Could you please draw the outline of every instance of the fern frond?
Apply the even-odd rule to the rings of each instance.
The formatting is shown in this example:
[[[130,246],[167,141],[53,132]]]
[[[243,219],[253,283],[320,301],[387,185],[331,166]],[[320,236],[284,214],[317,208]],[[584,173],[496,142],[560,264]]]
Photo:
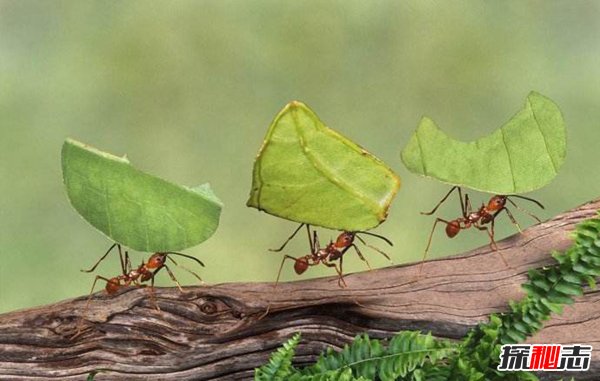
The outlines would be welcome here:
[[[268,363],[255,370],[255,381],[285,381],[295,370],[292,366],[292,360],[294,356],[296,348],[300,341],[301,333],[297,333],[274,353],[271,356]]]
[[[323,355],[319,359],[315,365],[305,368],[302,372],[309,375],[317,375],[332,371],[351,369],[353,374],[357,377],[363,377],[369,380],[393,381],[406,376],[426,363],[434,364],[440,360],[446,358],[456,349],[456,345],[448,341],[436,339],[430,334],[425,335],[419,332],[405,331],[394,336],[387,345],[376,339],[371,339],[365,334],[356,337],[354,341],[340,352],[335,352],[330,349]]]

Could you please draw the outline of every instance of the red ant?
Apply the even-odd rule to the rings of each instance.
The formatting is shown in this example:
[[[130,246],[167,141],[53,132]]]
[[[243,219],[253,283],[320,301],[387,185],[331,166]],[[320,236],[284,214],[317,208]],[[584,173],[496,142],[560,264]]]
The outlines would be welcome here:
[[[110,279],[99,275],[95,277],[84,311],[88,310],[89,306],[96,283],[100,279],[106,282],[105,290],[110,295],[116,293],[120,288],[132,285],[143,287],[143,282],[150,281],[150,285],[149,290],[156,309],[160,309],[154,298],[154,282],[156,274],[163,268],[166,269],[170,277],[175,283],[181,292],[184,292],[180,284],[166,263],[167,259],[193,275],[202,282],[202,279],[194,272],[179,264],[172,258],[168,255],[178,255],[192,260],[204,267],[204,263],[192,256],[176,252],[157,252],[151,255],[147,263],[142,262],[137,268],[133,269],[131,263],[127,250],[123,256],[122,246],[115,242],[98,261],[88,270],[80,270],[83,272],[93,272],[97,267],[108,255],[116,247],[118,251],[121,264],[122,274]],[[73,339],[82,333],[83,316],[87,313],[85,311],[81,319],[81,323],[76,333],[71,339]]]
[[[343,231],[336,239],[323,248],[320,247],[316,230],[313,230],[312,238],[309,224],[301,224],[293,233],[283,244],[279,249],[269,249],[275,252],[282,251],[287,244],[298,232],[304,226],[306,226],[310,248],[310,254],[297,258],[289,255],[285,255],[281,263],[277,276],[276,285],[278,284],[283,266],[286,260],[290,259],[294,261],[294,270],[299,275],[305,272],[311,266],[315,266],[321,263],[326,266],[335,268],[339,277],[338,284],[341,287],[347,287],[343,275],[343,256],[350,248],[354,249],[361,260],[365,262],[371,270],[371,266],[360,250],[354,242],[355,238],[365,245],[373,249],[381,254],[391,261],[390,257],[383,251],[366,243],[358,234],[364,234],[373,236],[381,239],[393,247],[393,242],[382,236],[362,231],[356,232]],[[331,261],[339,260],[339,266]]]
[[[449,221],[439,218],[434,223],[424,255],[421,267],[428,253],[431,244],[434,231],[438,222],[442,222],[446,224],[446,235],[450,238],[455,237],[460,231],[474,227],[479,230],[487,232],[490,238],[490,248],[496,252],[497,246],[494,237],[495,218],[504,210],[511,221],[521,233],[521,228],[511,212],[506,205],[507,201],[515,207],[540,222],[542,221],[530,212],[519,207],[511,198],[520,198],[534,203],[544,210],[544,206],[539,201],[526,197],[518,195],[495,195],[491,197],[487,204],[482,204],[478,211],[473,211],[468,194],[465,193],[464,202],[461,187],[454,186],[444,197],[430,213],[422,212],[423,215],[433,215],[437,210],[455,190],[458,190],[459,201],[461,205],[462,217]],[[501,256],[504,263],[508,267],[506,260]],[[491,228],[486,227],[489,223]]]
[[[80,270],[84,272],[93,272],[115,247],[117,247],[121,263],[122,274],[109,279],[99,275],[94,280],[86,306],[89,305],[96,283],[100,279],[106,281],[105,291],[109,294],[113,294],[123,287],[129,286],[132,284],[138,286],[144,286],[140,283],[151,281],[150,287],[151,293],[154,286],[154,280],[156,275],[162,268],[166,269],[170,277],[182,293],[183,289],[171,270],[166,263],[167,259],[190,273],[202,282],[202,279],[194,272],[180,265],[168,255],[178,255],[193,260],[204,267],[204,263],[194,257],[182,253],[172,252],[157,252],[151,255],[147,263],[142,262],[136,269],[132,268],[128,252],[123,255],[121,245],[115,242],[107,251],[96,263],[93,267],[88,270]]]

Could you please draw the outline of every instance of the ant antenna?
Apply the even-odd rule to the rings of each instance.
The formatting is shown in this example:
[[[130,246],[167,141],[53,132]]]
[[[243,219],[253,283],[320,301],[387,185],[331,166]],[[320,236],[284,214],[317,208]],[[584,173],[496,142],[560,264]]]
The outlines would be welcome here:
[[[514,197],[517,198],[523,199],[534,203],[540,207],[541,209],[545,209],[545,207],[538,201],[532,198],[527,197],[519,195],[510,195],[506,197],[508,198],[510,202],[510,198]],[[512,204],[516,206],[513,201]]]
[[[98,266],[108,255],[115,247],[118,247],[120,256],[121,256],[121,260],[122,268],[124,268],[124,264],[123,259],[121,253],[121,245],[115,242],[109,248],[102,256],[93,266],[93,267],[87,270],[81,269],[80,271],[89,273],[94,271]]]
[[[185,254],[177,252],[162,252],[163,254],[167,254],[178,255],[187,258],[196,262],[202,266],[203,267],[205,267],[204,263],[195,257]]]
[[[383,236],[369,232],[363,231],[357,231],[359,232],[355,232],[356,235],[358,233],[362,234],[369,235],[380,239],[387,243],[388,245],[393,246],[393,243],[387,238]],[[364,242],[361,238],[361,242],[363,242],[364,244]]]

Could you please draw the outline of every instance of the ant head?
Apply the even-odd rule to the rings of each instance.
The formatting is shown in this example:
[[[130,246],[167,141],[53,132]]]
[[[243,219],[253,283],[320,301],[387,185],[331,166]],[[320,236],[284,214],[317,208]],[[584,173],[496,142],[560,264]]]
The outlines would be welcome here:
[[[337,238],[335,243],[335,247],[338,248],[344,248],[348,247],[353,244],[355,236],[355,233],[346,231],[343,231]]]
[[[491,212],[493,212],[497,211],[501,209],[505,206],[507,200],[507,196],[503,195],[495,195],[489,201],[486,209]]]
[[[297,258],[294,264],[294,268],[295,272],[299,275],[306,271],[309,266],[308,259],[305,257],[300,257],[302,258]]]
[[[166,253],[161,253],[157,252],[152,255],[149,259],[147,265],[146,263],[146,267],[150,269],[154,269],[162,267],[165,263],[168,254]]]

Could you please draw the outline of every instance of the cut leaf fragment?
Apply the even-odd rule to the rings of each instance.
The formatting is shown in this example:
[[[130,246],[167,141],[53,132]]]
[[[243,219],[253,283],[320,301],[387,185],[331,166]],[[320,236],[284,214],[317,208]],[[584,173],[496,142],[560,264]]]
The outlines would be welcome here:
[[[222,204],[207,184],[194,189],[177,185],[143,172],[131,166],[127,159],[114,156],[68,138],[62,147],[62,166],[64,183],[71,204],[84,219],[114,241],[138,251],[159,252],[182,250],[198,244],[209,238],[215,231],[218,226]]]
[[[490,135],[471,142],[462,142],[453,139],[440,130],[430,118],[423,118],[420,124],[401,154],[402,161],[411,172],[433,178],[453,185],[457,185],[495,194],[516,194],[529,192],[545,186],[556,176],[566,157],[566,134],[563,118],[559,109],[553,101],[536,92],[530,92],[523,108],[502,127]]]
[[[400,179],[381,161],[353,142],[325,126],[314,113],[303,103],[295,101],[285,106],[272,123],[256,159],[254,167],[252,188],[247,205],[276,216],[299,222],[338,230],[357,231],[370,229],[378,225],[386,219],[389,207],[400,186]]]

